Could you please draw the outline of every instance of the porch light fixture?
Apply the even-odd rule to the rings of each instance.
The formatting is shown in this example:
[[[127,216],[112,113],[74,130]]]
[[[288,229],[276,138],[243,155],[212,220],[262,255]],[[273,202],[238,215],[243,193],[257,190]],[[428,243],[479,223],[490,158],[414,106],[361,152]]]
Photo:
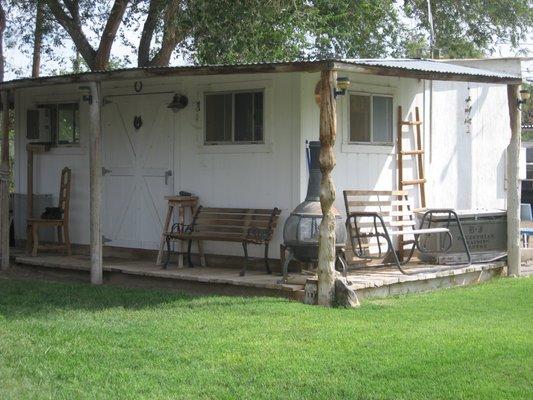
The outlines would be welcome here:
[[[91,105],[92,103],[92,99],[91,90],[89,86],[80,86],[79,89],[82,95],[82,100],[86,102]]]
[[[519,110],[521,110],[520,106],[527,103],[527,102],[530,98],[530,92],[527,90],[524,89],[519,91],[519,97],[521,98],[517,99],[517,106]]]
[[[180,110],[184,108],[188,105],[188,97],[184,95],[181,95],[176,93],[173,97],[171,102],[168,104],[167,108],[171,109],[174,113],[176,113]]]
[[[337,98],[337,96],[341,95],[345,95],[347,90],[350,86],[351,83],[348,77],[340,77],[338,78],[337,79],[337,89],[334,90],[334,97]]]
[[[341,95],[345,95],[348,88],[350,87],[351,83],[348,77],[339,77],[337,79],[336,86],[333,90],[334,98]],[[320,81],[316,84],[314,92],[314,97],[316,102],[320,107],[321,100],[320,85]]]

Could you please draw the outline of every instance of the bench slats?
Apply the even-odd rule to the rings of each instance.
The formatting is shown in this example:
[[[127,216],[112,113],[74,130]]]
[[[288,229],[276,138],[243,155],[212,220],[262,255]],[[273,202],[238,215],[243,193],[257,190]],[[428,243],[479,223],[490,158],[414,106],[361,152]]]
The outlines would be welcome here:
[[[190,227],[193,231],[181,233],[175,232],[168,234],[169,238],[177,240],[209,240],[218,241],[241,242],[246,241],[268,243],[272,236],[280,211],[279,209],[214,208],[215,207],[200,207],[195,215]]]

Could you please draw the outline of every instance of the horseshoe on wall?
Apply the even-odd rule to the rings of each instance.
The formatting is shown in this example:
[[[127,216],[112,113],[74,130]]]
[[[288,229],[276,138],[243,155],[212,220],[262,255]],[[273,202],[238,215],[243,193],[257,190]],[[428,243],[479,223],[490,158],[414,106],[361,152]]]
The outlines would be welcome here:
[[[141,92],[141,91],[143,87],[142,81],[135,81],[134,85],[134,89],[137,93]]]
[[[142,121],[142,117],[139,115],[140,116],[135,116],[134,119],[133,123],[134,127],[136,130],[140,129],[143,123]]]

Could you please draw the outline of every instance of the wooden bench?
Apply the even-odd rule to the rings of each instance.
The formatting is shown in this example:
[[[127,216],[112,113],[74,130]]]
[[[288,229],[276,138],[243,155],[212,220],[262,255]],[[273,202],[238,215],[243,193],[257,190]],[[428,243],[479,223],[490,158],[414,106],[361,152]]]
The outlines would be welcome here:
[[[426,209],[417,228],[417,223],[406,191],[378,191],[347,190],[343,191],[347,217],[346,226],[351,245],[355,255],[361,259],[384,258],[390,255],[393,262],[402,273],[408,274],[402,269],[402,265],[408,262],[414,254],[415,248],[421,252],[427,252],[419,238],[433,234],[444,234],[447,239],[442,243],[439,253],[446,253],[452,245],[452,239],[449,226],[452,222],[457,224],[465,251],[470,265],[471,257],[461,224],[457,214],[453,209]],[[435,215],[446,215],[447,227],[431,227]],[[407,259],[403,260],[404,245],[410,245],[409,252]],[[398,237],[398,255],[393,246],[392,237]],[[406,235],[409,240],[404,240]]]
[[[237,242],[242,244],[245,258],[244,264],[240,272],[240,276],[244,276],[248,263],[248,244],[264,245],[264,259],[266,270],[270,275],[271,271],[268,262],[268,254],[269,246],[280,212],[279,208],[269,209],[223,208],[213,208],[199,206],[190,225],[174,224],[170,232],[166,234],[167,250],[167,258],[165,268],[168,264],[170,253],[170,242],[174,240],[188,241],[187,254],[189,266],[193,266],[191,258],[192,241],[214,241]]]

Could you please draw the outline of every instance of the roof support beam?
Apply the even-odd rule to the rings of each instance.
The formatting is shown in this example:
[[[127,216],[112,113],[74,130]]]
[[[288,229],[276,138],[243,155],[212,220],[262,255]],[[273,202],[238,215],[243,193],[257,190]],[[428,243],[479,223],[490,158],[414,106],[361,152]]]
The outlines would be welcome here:
[[[90,120],[90,136],[89,140],[90,144],[89,154],[90,164],[90,246],[91,268],[91,283],[99,285],[103,283],[103,260],[102,237],[102,220],[101,216],[102,194],[102,156],[101,129],[100,84],[92,81],[89,85],[90,89],[90,97],[87,98],[90,104],[89,116]]]
[[[3,106],[2,117],[2,138],[0,172],[0,225],[1,255],[0,270],[7,270],[10,264],[9,233],[10,229],[9,206],[9,184],[8,186],[10,166],[9,165],[9,115],[8,92],[4,90],[0,95],[0,99]]]
[[[335,298],[335,285],[336,275],[335,266],[336,252],[335,243],[336,239],[335,230],[335,217],[332,208],[335,198],[335,187],[331,174],[335,165],[334,147],[336,136],[336,102],[334,94],[337,72],[332,70],[325,70],[321,72],[320,89],[320,140],[321,146],[319,159],[322,176],[320,188],[320,200],[323,216],[319,229],[318,284],[318,305],[332,306]]]
[[[520,85],[509,85],[507,90],[509,115],[511,132],[511,138],[507,150],[507,177],[508,181],[507,198],[507,249],[508,275],[513,276],[519,276],[521,272],[520,237],[520,213],[521,191],[521,184],[519,178],[519,159],[521,143],[521,113],[518,108],[518,104]]]

